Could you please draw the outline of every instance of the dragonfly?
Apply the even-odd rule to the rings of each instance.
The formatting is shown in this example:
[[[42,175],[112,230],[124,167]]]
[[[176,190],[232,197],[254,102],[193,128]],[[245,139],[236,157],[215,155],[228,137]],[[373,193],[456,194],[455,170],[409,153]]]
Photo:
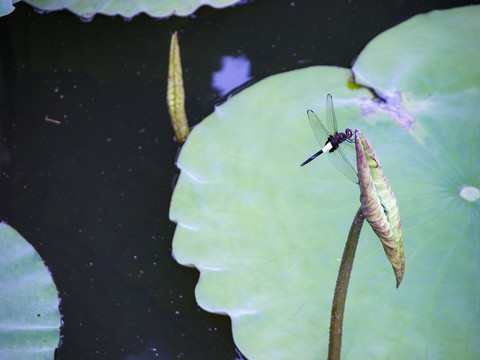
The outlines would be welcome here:
[[[326,121],[328,125],[328,129],[311,109],[307,110],[307,115],[316,139],[322,148],[300,165],[303,166],[309,163],[323,153],[327,153],[330,161],[340,172],[353,182],[358,184],[359,181],[356,169],[356,160],[354,142],[354,133],[350,128],[346,128],[344,132],[339,132],[334,109],[332,95],[328,94],[326,98]]]

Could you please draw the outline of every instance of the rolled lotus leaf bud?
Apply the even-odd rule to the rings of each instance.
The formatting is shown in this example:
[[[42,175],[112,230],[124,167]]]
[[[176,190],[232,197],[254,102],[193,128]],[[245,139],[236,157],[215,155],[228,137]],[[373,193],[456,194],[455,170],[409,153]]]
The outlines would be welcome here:
[[[401,284],[405,269],[405,265],[401,222],[399,212],[398,204],[388,183],[384,175],[379,161],[370,143],[363,133],[357,130],[355,133],[355,142],[357,158],[357,167],[359,179],[359,184],[361,193],[360,197],[362,213],[382,243],[385,253],[393,268],[396,279],[396,288]]]
[[[184,99],[185,101],[180,54],[177,32],[172,35],[171,42],[169,60],[169,69],[167,89],[167,104],[175,134],[177,140],[180,144],[184,142],[189,133],[189,129],[188,122],[186,117]]]

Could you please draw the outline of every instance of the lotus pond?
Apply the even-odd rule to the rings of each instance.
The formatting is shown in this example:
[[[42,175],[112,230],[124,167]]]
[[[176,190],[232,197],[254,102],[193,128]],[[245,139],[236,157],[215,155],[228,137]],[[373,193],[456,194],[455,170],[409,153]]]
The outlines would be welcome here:
[[[55,359],[313,359],[326,357],[331,299],[345,237],[359,203],[356,187],[319,158],[303,169],[298,165],[318,149],[305,114],[309,107],[323,117],[325,94],[333,93],[338,120],[367,133],[375,147],[400,206],[405,238],[406,273],[402,285],[396,290],[392,270],[371,230],[364,229],[360,239],[345,316],[343,359],[472,358],[480,357],[479,258],[480,118],[480,64],[478,6],[431,12],[479,2],[462,1],[418,2],[337,1],[315,2],[256,0],[217,9],[203,5],[190,16],[159,19],[144,13],[128,18],[98,14],[86,20],[68,11],[40,11],[20,1],[12,13],[0,18],[1,53],[0,112],[2,123],[0,202],[0,217],[32,245],[50,271],[60,299],[61,347],[55,351]],[[175,30],[179,35],[186,95],[186,113],[193,130],[180,155],[165,104],[170,38]],[[1,282],[0,303],[0,324],[9,322],[15,295],[26,287],[0,265]],[[0,254],[14,247],[8,240],[25,241],[9,230],[0,239]],[[45,353],[28,358],[52,359],[59,331],[52,325],[54,345]],[[7,354],[12,342],[1,327],[0,354]],[[24,308],[44,302],[32,294]],[[35,271],[19,262],[23,278]],[[372,88],[385,102],[373,101]],[[33,253],[31,247],[21,247],[18,253]],[[32,255],[32,263],[41,268],[40,259]],[[37,335],[32,340],[34,354],[38,348]],[[357,83],[366,87],[352,86],[352,68]],[[46,271],[38,282],[49,282]]]

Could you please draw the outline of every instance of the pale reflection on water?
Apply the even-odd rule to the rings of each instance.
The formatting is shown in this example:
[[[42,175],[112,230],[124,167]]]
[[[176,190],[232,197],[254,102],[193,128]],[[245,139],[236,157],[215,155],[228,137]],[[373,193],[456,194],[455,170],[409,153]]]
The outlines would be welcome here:
[[[222,56],[222,65],[219,71],[212,73],[212,81],[211,86],[219,92],[222,97],[232,90],[248,81],[250,78],[251,63],[244,54],[237,57],[227,56]]]

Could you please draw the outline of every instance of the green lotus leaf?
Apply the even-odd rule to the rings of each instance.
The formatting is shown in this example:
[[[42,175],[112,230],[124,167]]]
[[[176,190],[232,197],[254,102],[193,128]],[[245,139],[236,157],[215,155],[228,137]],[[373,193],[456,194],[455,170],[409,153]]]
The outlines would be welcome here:
[[[133,1],[111,0],[35,0],[23,0],[36,8],[44,10],[60,10],[67,9],[80,16],[87,18],[91,17],[98,13],[108,15],[120,15],[129,18],[137,15],[142,12],[154,17],[166,17],[171,15],[184,16],[192,15],[201,5],[208,5],[217,8],[227,7],[239,1],[237,0],[155,0],[139,0]]]
[[[480,84],[480,21],[480,7],[472,6],[416,16],[372,40],[359,57],[353,68],[356,80],[380,94],[386,101],[373,101],[369,90],[349,90],[350,69],[318,66],[272,76],[244,90],[219,107],[191,132],[177,161],[181,174],[172,199],[170,218],[178,223],[172,246],[178,263],[196,266],[202,274],[195,291],[199,305],[209,311],[227,314],[231,317],[235,343],[249,359],[316,359],[326,357],[331,306],[339,262],[351,222],[359,206],[359,188],[338,172],[322,156],[303,168],[298,165],[319,149],[308,122],[305,110],[311,108],[323,118],[325,94],[332,93],[339,127],[360,129],[370,140],[382,164],[383,171],[397,199],[402,220],[406,269],[402,284],[397,290],[391,267],[377,238],[369,226],[365,226],[359,242],[346,305],[342,355],[343,359],[480,359],[480,285],[479,281],[480,225]]]
[[[12,5],[20,0],[0,0],[0,17],[8,14],[14,11],[15,7]]]
[[[53,359],[55,350],[59,343],[60,337],[60,324],[59,301],[57,291],[50,274],[39,255],[32,246],[13,229],[4,223],[0,223],[0,294],[0,359],[6,360],[30,359],[35,360]]]

